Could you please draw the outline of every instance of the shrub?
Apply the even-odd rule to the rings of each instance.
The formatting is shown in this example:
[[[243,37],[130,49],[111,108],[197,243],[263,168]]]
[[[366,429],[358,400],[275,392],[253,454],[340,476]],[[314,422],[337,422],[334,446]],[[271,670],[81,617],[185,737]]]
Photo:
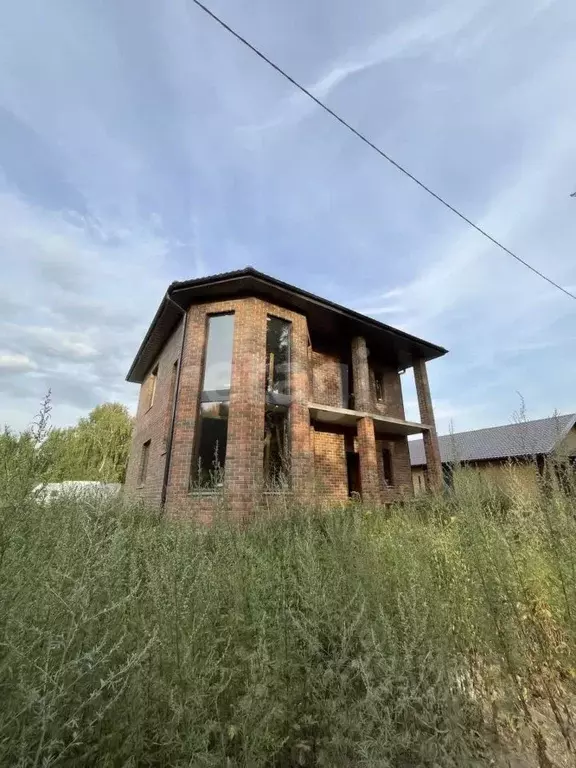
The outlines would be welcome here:
[[[574,497],[563,492],[510,502],[505,515],[495,514],[489,495],[478,493],[472,481],[448,496],[424,499],[382,513],[359,506],[325,513],[290,508],[277,520],[256,519],[242,529],[221,519],[211,528],[169,521],[144,507],[70,497],[42,506],[26,493],[0,506],[0,689],[1,693],[0,764],[14,766],[430,766],[486,766],[517,752],[528,765],[549,766],[571,747],[576,589],[576,530]]]

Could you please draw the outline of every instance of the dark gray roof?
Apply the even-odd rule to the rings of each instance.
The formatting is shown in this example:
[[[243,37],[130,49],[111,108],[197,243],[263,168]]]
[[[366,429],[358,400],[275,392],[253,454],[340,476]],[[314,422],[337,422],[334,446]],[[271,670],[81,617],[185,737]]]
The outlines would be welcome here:
[[[259,296],[274,304],[296,310],[307,316],[310,330],[334,338],[345,338],[352,333],[365,336],[368,343],[383,351],[387,359],[396,361],[399,369],[411,367],[415,359],[430,360],[444,355],[447,350],[347,308],[264,274],[250,267],[239,270],[181,282],[174,282],[169,286],[131,366],[127,376],[128,381],[141,383],[156,360],[164,345],[182,318],[183,311],[197,303],[249,296]]]
[[[576,422],[576,413],[542,419],[440,436],[439,441],[442,462],[447,463],[458,461],[477,461],[544,454],[550,453]],[[423,441],[419,439],[409,441],[410,456],[412,467],[426,464]]]

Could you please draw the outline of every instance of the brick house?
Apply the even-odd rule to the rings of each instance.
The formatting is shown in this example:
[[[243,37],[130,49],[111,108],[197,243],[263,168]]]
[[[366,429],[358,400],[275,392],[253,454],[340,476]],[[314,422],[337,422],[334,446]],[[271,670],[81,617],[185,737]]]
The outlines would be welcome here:
[[[249,268],[170,285],[134,360],[126,380],[141,385],[125,491],[154,505],[164,505],[171,514],[210,519],[216,497],[225,498],[227,507],[241,517],[269,495],[285,490],[301,500],[312,499],[338,503],[358,494],[369,503],[385,503],[414,493],[407,436],[421,433],[427,460],[426,481],[432,489],[441,486],[442,470],[425,363],[446,353],[446,350]],[[414,367],[421,424],[405,420],[400,371]]]

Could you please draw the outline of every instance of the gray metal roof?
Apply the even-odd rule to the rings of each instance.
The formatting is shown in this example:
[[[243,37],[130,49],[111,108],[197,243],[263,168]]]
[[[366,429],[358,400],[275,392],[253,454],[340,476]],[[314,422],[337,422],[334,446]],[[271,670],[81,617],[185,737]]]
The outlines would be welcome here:
[[[442,463],[490,460],[550,453],[576,422],[576,413],[535,420],[440,436],[439,440]],[[409,441],[410,456],[412,467],[426,464],[423,442],[421,438]]]

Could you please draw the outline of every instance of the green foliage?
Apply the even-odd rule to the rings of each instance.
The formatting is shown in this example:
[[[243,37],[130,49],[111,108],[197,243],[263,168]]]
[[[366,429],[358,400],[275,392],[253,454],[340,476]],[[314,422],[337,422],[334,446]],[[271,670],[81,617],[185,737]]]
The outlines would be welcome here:
[[[50,407],[50,392],[44,400],[40,411],[28,429],[18,434],[6,427],[0,435],[0,507],[7,507],[11,508],[11,504],[18,505],[32,490],[35,484],[44,478],[46,471],[46,457],[40,448],[49,431]]]
[[[98,480],[106,482],[124,482],[129,451],[132,428],[132,421],[125,406],[117,403],[106,403],[93,409],[87,418],[80,420],[77,426],[66,429],[53,429],[41,447],[48,465],[47,482],[57,482],[68,480]]]
[[[105,403],[94,408],[86,418],[81,419],[75,427],[49,429],[50,399],[48,395],[39,415],[31,428],[18,435],[6,428],[0,436],[0,479],[10,477],[13,483],[16,474],[25,476],[29,482],[32,477],[38,482],[59,482],[71,480],[85,480],[124,483],[132,431],[132,420],[125,406],[118,403]]]
[[[358,505],[327,513],[286,507],[284,515],[270,519],[258,517],[243,529],[221,518],[210,529],[167,520],[148,510],[115,502],[90,503],[70,498],[40,507],[29,495],[0,508],[0,766],[209,766],[287,768],[293,766],[447,767],[505,765],[519,754],[517,765],[561,765],[573,735],[570,711],[574,701],[576,609],[576,497],[556,490],[544,497],[510,499],[503,515],[500,496],[478,488],[473,478],[447,497],[422,499],[384,513]]]

